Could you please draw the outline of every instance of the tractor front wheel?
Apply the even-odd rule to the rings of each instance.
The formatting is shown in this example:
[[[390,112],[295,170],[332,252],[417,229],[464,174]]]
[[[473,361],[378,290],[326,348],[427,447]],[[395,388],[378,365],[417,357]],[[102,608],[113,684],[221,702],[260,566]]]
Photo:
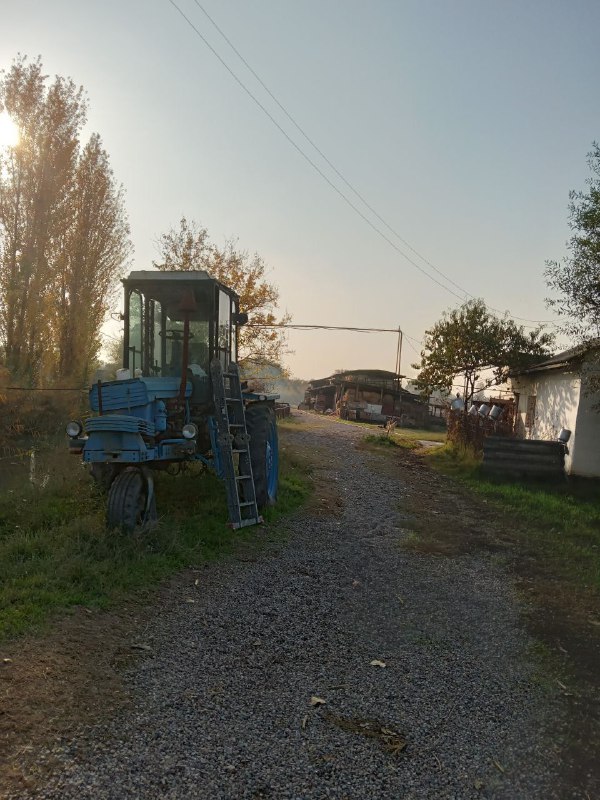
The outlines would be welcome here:
[[[274,409],[272,405],[264,403],[250,404],[246,409],[246,423],[247,431],[250,436],[250,455],[257,503],[259,508],[264,508],[275,503],[277,495],[279,463],[278,436]]]
[[[156,520],[156,509],[151,479],[144,474],[140,468],[129,467],[118,473],[113,480],[108,494],[107,517],[107,527],[111,528],[117,528],[127,534],[144,533]],[[151,496],[149,502],[149,492]]]

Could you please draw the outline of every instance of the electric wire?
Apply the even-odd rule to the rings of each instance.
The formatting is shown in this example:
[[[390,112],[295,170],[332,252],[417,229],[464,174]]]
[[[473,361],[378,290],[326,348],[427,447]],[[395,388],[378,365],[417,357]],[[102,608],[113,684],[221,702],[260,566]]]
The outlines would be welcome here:
[[[344,201],[357,214],[383,239],[397,252],[424,275],[439,286],[462,302],[465,300],[465,292],[461,296],[436,279],[412,259],[399,247],[353,203],[351,199],[338,187],[334,184],[308,154],[298,145],[278,122],[269,111],[243,82],[209,42],[189,18],[173,0],[167,0],[170,3],[230,74],[242,89],[265,114],[300,155]]]
[[[281,328],[301,330],[334,330],[360,332],[370,333],[371,332],[381,332],[398,334],[401,331],[397,328],[393,329],[346,326],[319,325],[313,324],[292,324],[288,323],[284,324],[250,324],[244,326],[247,328]]]
[[[342,173],[308,134],[266,84],[218,24],[198,0],[194,0],[196,5],[279,108],[299,132],[341,180],[376,218],[400,241],[412,252],[439,275],[461,292],[465,296],[476,300],[476,296],[464,289],[449,276],[436,266],[408,242],[394,227],[390,225],[368,201],[364,196]],[[236,79],[253,99],[258,102],[216,52],[196,29],[184,14],[180,11],[184,17],[221,62]],[[557,324],[550,320],[536,320],[514,316],[515,320],[540,324]],[[286,136],[291,141],[263,106],[259,103],[260,107]],[[489,310],[503,316],[503,311],[488,305]],[[416,267],[421,269],[398,248],[400,254]],[[302,153],[321,176],[325,177],[306,155]],[[366,220],[380,235],[384,235],[366,219]],[[443,287],[456,297],[457,295],[446,287]],[[428,277],[433,280],[432,276],[421,270]],[[351,207],[360,214],[360,212],[350,203]],[[337,187],[332,186],[340,194]],[[297,145],[292,141],[297,150]],[[348,202],[345,196],[341,195]],[[175,7],[175,3],[170,0]]]
[[[422,341],[408,334],[400,328],[377,328],[349,326],[340,326],[292,323],[255,324],[250,323],[244,327],[251,328],[262,329],[264,328],[291,329],[308,331],[313,330],[335,330],[365,333],[377,332],[401,334],[408,339],[422,345]]]
[[[375,217],[410,250],[421,259],[438,274],[460,291],[467,295],[473,297],[447,275],[440,270],[419,252],[407,241],[387,222],[355,187],[340,171],[307,133],[287,109],[273,93],[213,18],[206,10],[198,0],[194,0],[195,3],[242,62],[280,109],[303,137],[315,150],[333,171]]]

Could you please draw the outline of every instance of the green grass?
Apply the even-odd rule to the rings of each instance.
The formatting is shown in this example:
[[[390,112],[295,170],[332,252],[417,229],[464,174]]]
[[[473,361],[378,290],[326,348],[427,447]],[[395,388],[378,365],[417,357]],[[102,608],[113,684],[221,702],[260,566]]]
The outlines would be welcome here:
[[[400,439],[419,440],[446,443],[446,429],[436,430],[401,428],[395,428],[392,434],[393,438]]]
[[[534,552],[542,554],[554,563],[562,573],[574,579],[584,587],[600,591],[600,491],[597,487],[593,493],[567,485],[555,487],[518,484],[481,480],[473,476],[467,479],[468,487],[495,505],[513,514],[523,543]]]
[[[433,449],[425,453],[425,457],[430,465],[441,472],[464,479],[472,476],[476,474],[481,464],[481,457],[474,454],[471,449],[464,447],[460,447],[448,442],[442,447]]]
[[[131,593],[155,586],[162,580],[181,569],[225,555],[241,540],[252,541],[257,529],[247,528],[234,532],[228,528],[224,485],[210,473],[199,475],[197,468],[176,477],[158,473],[156,480],[158,508],[161,520],[156,529],[139,539],[107,531],[104,524],[106,498],[97,491],[81,467],[58,454],[50,483],[43,489],[28,487],[0,494],[0,639],[23,633],[46,622],[52,614],[76,605],[107,608]],[[268,523],[300,506],[310,493],[310,480],[304,466],[287,456],[284,449],[281,460],[281,475],[278,504],[264,514]]]
[[[446,442],[446,429],[428,429],[406,428],[396,427],[393,432],[392,436],[403,438],[422,439],[420,440]],[[349,420],[345,420],[333,415],[314,414],[319,418],[332,420],[338,423],[362,428],[373,431],[380,430],[382,426],[376,423],[363,421]],[[295,423],[294,418],[287,418],[285,422]]]
[[[369,445],[386,449],[391,449],[400,447],[408,450],[418,449],[420,446],[417,440],[407,437],[402,437],[388,436],[384,433],[380,434],[369,434],[365,436],[363,441]]]
[[[446,430],[436,431],[422,429],[396,428],[392,430],[389,434],[381,429],[375,428],[371,425],[367,425],[361,424],[373,432],[366,435],[364,441],[371,446],[388,448],[399,447],[411,450],[416,450],[422,448],[421,441],[439,442],[442,443],[446,441]],[[443,448],[435,448],[436,451]]]
[[[554,569],[584,587],[600,591],[600,482],[548,484],[549,483],[483,479],[479,474],[480,459],[466,449],[459,449],[448,445],[424,456],[432,466],[456,478],[471,491],[505,513],[511,521],[510,529],[525,548],[552,565]]]

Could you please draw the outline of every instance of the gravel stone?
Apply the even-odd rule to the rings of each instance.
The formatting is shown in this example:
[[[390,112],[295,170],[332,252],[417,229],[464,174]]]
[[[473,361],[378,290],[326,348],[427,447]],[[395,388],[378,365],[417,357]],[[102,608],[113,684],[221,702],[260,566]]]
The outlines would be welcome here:
[[[124,800],[128,798],[234,798],[286,800],[436,798],[559,798],[555,774],[556,754],[547,744],[557,716],[533,678],[527,652],[530,642],[519,621],[519,607],[506,572],[482,553],[451,558],[415,554],[401,548],[409,522],[398,509],[404,488],[401,474],[393,477],[373,468],[382,456],[355,448],[365,432],[359,428],[303,415],[303,425],[290,434],[290,448],[296,442],[317,449],[327,466],[322,480],[337,481],[345,502],[340,516],[302,511],[282,523],[286,533],[253,558],[210,565],[199,573],[199,585],[178,589],[142,637],[150,649],[126,676],[135,702],[105,725],[86,730],[45,755],[60,761],[46,785],[27,796],[60,800]],[[388,753],[378,739],[360,734],[368,722],[376,722],[407,740],[403,752]],[[312,695],[325,699],[325,705],[310,706]],[[384,661],[385,668],[370,665],[373,660]]]

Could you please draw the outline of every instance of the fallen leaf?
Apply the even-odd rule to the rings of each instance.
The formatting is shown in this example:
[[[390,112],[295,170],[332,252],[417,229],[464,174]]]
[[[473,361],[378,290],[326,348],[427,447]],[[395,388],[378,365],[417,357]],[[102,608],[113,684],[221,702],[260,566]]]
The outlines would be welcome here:
[[[200,584],[200,580],[198,579],[196,579],[194,583],[195,586],[198,586]]]
[[[567,686],[563,683],[560,680],[556,679],[556,682],[558,686],[562,689],[566,691],[567,690]]]
[[[479,779],[476,779],[473,784],[475,789],[479,790],[483,788],[484,788],[485,785],[483,781]]]
[[[323,698],[316,696],[311,696],[310,701],[310,705],[313,706],[323,705],[327,702]]]
[[[505,769],[503,767],[497,760],[493,759],[492,762],[495,767],[501,772],[504,773],[505,771]]]
[[[305,729],[307,725],[309,720],[309,716],[307,715],[306,714],[303,718],[301,725],[302,730],[304,730]]]
[[[12,663],[13,660],[10,658],[3,658],[3,663],[7,664]]]
[[[194,604],[196,601],[194,599],[190,598],[186,598],[186,603],[190,604]]]
[[[380,660],[376,659],[375,659],[370,662],[370,666],[386,667],[386,663]]]
[[[600,620],[590,618],[588,621],[591,625],[598,626],[600,626]]]
[[[135,649],[140,650],[152,652],[152,648],[148,645],[141,643],[133,643],[130,645],[131,649]]]

